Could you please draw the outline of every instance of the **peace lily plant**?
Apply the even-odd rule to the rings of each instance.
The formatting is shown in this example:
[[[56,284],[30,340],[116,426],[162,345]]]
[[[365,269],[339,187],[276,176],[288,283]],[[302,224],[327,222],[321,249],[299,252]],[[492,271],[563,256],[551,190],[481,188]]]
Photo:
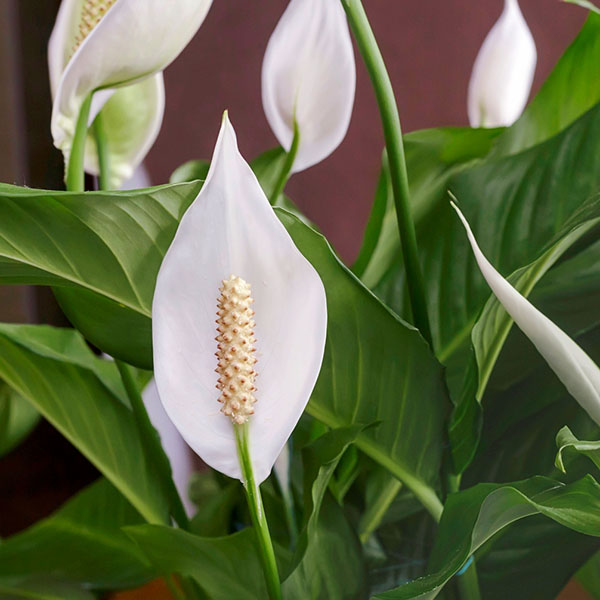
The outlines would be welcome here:
[[[66,191],[37,190],[0,183],[0,282],[51,286],[73,328],[0,323],[0,455],[15,451],[42,416],[94,465],[101,476],[52,515],[0,543],[0,597],[96,599],[160,579],[175,599],[443,599],[452,600],[557,598],[570,578],[599,596],[600,548],[600,346],[598,314],[600,291],[600,85],[600,13],[584,0],[554,7],[555,13],[589,10],[586,23],[527,107],[536,60],[535,43],[516,0],[508,0],[477,56],[466,98],[471,127],[442,127],[404,134],[389,74],[361,0],[290,0],[268,41],[262,68],[262,99],[266,120],[281,146],[246,162],[226,111],[221,122],[204,124],[218,138],[211,161],[194,160],[175,170],[168,185],[116,192],[138,169],[161,128],[165,97],[162,73],[198,31],[210,8],[210,1],[62,0],[47,56],[53,97],[52,137],[65,158]],[[352,115],[356,83],[354,41],[370,78],[386,143],[373,205],[357,260],[346,266],[318,229],[318,217],[304,213],[284,191],[289,176],[327,159],[344,140]],[[84,171],[96,176],[96,191],[84,191]],[[369,165],[347,178],[369,177]],[[545,23],[528,13],[534,32]],[[254,133],[238,128],[242,140]]]

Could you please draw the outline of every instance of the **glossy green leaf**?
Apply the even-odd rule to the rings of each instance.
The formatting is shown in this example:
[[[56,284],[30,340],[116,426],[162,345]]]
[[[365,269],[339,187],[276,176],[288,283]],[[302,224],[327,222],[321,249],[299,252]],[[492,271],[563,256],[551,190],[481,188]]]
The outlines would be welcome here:
[[[588,457],[600,470],[600,441],[588,441],[578,440],[573,434],[569,428],[565,426],[558,433],[556,437],[556,442],[558,449],[556,460],[556,465],[561,471],[566,472],[567,470],[565,465],[569,458],[573,458],[573,455],[579,454]]]
[[[379,600],[405,600],[417,598],[427,600],[435,598],[454,574],[463,566],[472,554],[494,535],[508,525],[525,517],[541,514],[572,530],[600,538],[600,487],[593,478],[588,476],[576,483],[565,485],[550,479],[538,477],[512,484],[482,484],[450,496],[447,500],[430,562],[430,574],[398,588],[373,596]]]
[[[557,597],[582,564],[596,551],[600,548],[600,539],[578,533],[538,514],[510,525],[488,542],[477,554],[477,571],[482,597],[486,600],[546,600]]]
[[[201,537],[179,530],[167,527],[148,525],[124,528],[127,535],[135,542],[161,575],[176,573],[194,579],[212,600],[255,600],[259,598],[267,598],[267,592],[255,542],[255,533],[250,528],[226,537]]]
[[[25,581],[15,585],[5,585],[0,582],[0,597],[4,600],[95,600],[95,595],[74,584],[57,581],[53,579],[42,578]]]
[[[482,399],[487,383],[513,323],[511,319],[495,296],[490,296],[471,331],[471,339],[474,349],[475,360],[468,365],[461,402],[467,403]],[[586,203],[564,224],[562,229],[554,235],[554,242],[549,244],[541,256],[525,267],[519,269],[508,278],[512,285],[524,295],[528,296],[535,285],[560,257],[588,233],[595,230],[600,222],[600,199],[596,198]],[[476,421],[477,410],[459,406],[453,417],[450,429],[450,436],[453,446],[453,455],[456,469],[461,470],[470,462],[478,440],[478,425]],[[475,394],[470,392],[476,389]]]
[[[518,120],[497,139],[492,154],[496,156],[516,153],[547,140],[566,128],[600,101],[600,82],[597,76],[597,66],[600,62],[600,17],[594,14],[590,14],[582,30],[565,52],[535,97]]]
[[[576,576],[576,579],[595,600],[600,600],[600,552],[598,552],[579,570]]]
[[[94,356],[78,333],[72,330],[47,327],[1,324],[0,329],[0,377],[18,393],[27,400],[98,468],[148,521],[158,523],[167,522],[167,500],[163,495],[157,472],[146,463],[132,413],[123,396],[113,391],[117,375],[115,365]]]
[[[40,418],[39,414],[35,408],[28,402],[18,395],[15,391],[5,384],[0,381],[0,457],[8,453],[24,440],[38,423]]]
[[[181,217],[187,207],[196,196],[201,182],[165,186],[132,192],[94,192],[86,194],[33,190],[0,184],[0,282],[68,286],[74,289],[64,291],[60,299],[69,317],[92,343],[104,351],[142,367],[152,368],[150,325],[151,304],[156,274]],[[97,310],[103,320],[90,318]]]
[[[198,180],[203,182],[207,177],[210,165],[209,161],[201,160],[191,160],[178,167],[171,175],[169,181],[172,184],[191,182]]]
[[[497,129],[439,128],[412,132],[406,135],[404,139],[407,166],[409,174],[410,196],[414,219],[417,226],[424,221],[437,204],[446,200],[446,191],[450,177],[490,151],[493,141],[501,130]],[[387,161],[382,162],[382,173],[376,197],[377,204],[383,204],[383,195],[387,195],[386,212],[382,218],[379,210],[373,210],[372,215],[373,222],[367,226],[364,243],[369,247],[368,256],[361,257],[361,280],[369,287],[374,288],[385,277],[389,277],[389,270],[395,272],[398,268],[397,264],[400,259],[400,243],[395,209],[387,169]],[[377,231],[379,234],[377,239],[373,239]],[[381,225],[376,223],[381,219]]]
[[[154,574],[149,564],[137,547],[119,528],[143,522],[138,513],[108,481],[101,479],[81,492],[52,515],[0,544],[0,585],[51,577],[64,582],[82,584],[91,589],[106,590],[137,586],[153,578]]]
[[[418,332],[398,318],[379,302],[339,260],[324,238],[286,212],[278,210],[278,214],[298,247],[319,273],[326,289],[328,308],[328,328],[325,355],[321,373],[308,406],[309,413],[330,427],[335,428],[357,424],[377,424],[358,435],[355,445],[406,484],[433,511],[440,509],[433,490],[437,480],[442,448],[443,422],[448,403],[442,379],[441,368]],[[381,365],[395,365],[383,373]]]

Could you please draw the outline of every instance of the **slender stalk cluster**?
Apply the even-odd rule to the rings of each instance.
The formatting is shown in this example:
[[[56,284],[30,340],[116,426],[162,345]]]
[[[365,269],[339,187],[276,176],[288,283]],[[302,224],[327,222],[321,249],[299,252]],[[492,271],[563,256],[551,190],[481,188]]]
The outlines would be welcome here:
[[[256,340],[254,334],[255,321],[251,318],[254,314],[252,308],[251,285],[241,278],[233,275],[227,280],[223,280],[218,301],[217,320],[217,350],[216,354],[218,361],[216,372],[220,375],[216,386],[221,392],[219,400],[223,405],[221,412],[230,418],[234,424],[242,425],[254,412],[255,397],[253,393],[257,390],[254,384],[257,374],[254,367],[258,359],[254,356]]]
[[[85,0],[81,11],[81,15],[79,23],[79,30],[76,36],[72,51],[73,55],[79,47],[90,33],[98,24],[116,1],[117,0]]]

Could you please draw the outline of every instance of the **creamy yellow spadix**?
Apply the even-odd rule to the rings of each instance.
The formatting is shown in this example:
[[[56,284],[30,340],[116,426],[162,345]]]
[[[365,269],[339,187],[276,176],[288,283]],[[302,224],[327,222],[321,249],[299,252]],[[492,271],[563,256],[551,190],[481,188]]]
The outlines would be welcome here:
[[[245,423],[254,412],[256,371],[253,366],[257,363],[254,330],[256,324],[253,319],[254,313],[251,307],[253,302],[250,284],[239,277],[232,275],[224,281],[218,303],[217,320],[217,371],[219,378],[216,386],[221,392],[219,400],[223,405],[222,412],[238,425]]]

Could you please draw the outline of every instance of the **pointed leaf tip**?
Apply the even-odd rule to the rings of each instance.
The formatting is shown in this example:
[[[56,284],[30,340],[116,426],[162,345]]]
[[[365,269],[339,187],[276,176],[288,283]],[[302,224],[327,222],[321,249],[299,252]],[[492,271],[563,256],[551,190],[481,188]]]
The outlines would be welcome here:
[[[518,326],[534,345],[570,393],[594,421],[600,425],[600,370],[591,358],[571,338],[520,294],[509,282],[500,275],[482,253],[466,219],[458,207],[452,202],[453,207],[463,224],[480,270],[494,294]]]

